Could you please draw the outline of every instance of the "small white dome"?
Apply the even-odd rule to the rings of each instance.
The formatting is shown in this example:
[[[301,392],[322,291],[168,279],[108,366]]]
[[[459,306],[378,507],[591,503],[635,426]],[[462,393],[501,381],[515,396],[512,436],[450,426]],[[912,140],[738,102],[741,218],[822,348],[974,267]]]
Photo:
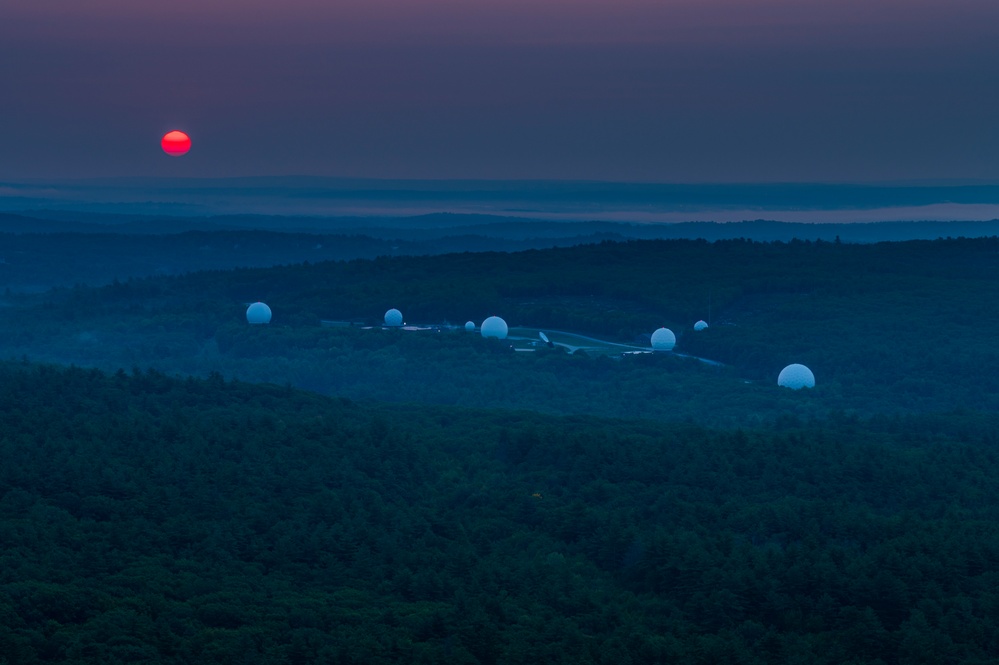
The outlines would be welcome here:
[[[703,331],[709,327],[707,323],[703,320],[698,320],[694,325],[694,331]]]
[[[811,370],[806,366],[799,364],[792,364],[785,367],[780,373],[778,379],[778,385],[796,390],[803,388],[813,388],[815,385],[815,377]]]
[[[674,334],[670,329],[664,327],[657,330],[652,334],[651,341],[652,347],[654,351],[671,351],[674,347],[676,343],[676,338]]]
[[[272,312],[268,305],[262,302],[255,302],[248,307],[246,311],[246,317],[249,324],[268,324],[272,317]]]
[[[387,311],[384,316],[384,326],[398,327],[403,325],[403,314],[397,309],[392,308]]]
[[[468,332],[474,332],[476,327],[474,322],[472,321],[467,321],[465,325],[464,324],[464,329]]]
[[[501,318],[497,316],[491,316],[482,323],[480,331],[482,336],[485,338],[491,337],[499,339],[505,339],[509,331],[507,323]]]

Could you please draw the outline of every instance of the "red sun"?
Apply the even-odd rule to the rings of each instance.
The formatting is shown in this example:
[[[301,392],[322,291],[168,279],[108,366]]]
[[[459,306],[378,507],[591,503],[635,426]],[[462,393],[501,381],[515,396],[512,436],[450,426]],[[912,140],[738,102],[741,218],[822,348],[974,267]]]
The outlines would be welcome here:
[[[161,146],[165,153],[174,157],[178,157],[187,153],[191,147],[191,139],[185,132],[178,130],[173,130],[164,135],[161,141]]]

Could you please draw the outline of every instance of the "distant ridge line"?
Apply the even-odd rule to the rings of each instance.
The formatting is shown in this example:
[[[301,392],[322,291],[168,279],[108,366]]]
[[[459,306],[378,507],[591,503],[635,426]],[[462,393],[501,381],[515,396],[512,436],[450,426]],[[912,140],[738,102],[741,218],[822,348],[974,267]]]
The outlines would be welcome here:
[[[787,222],[761,219],[736,222],[704,222],[646,223],[599,221],[554,221],[481,214],[453,214],[447,213],[379,218],[260,215],[222,215],[198,217],[155,215],[103,215],[99,213],[39,210],[26,213],[0,213],[0,234],[67,233],[142,235],[170,235],[194,231],[209,232],[259,231],[281,233],[370,237],[381,240],[432,241],[465,237],[513,240],[561,240],[563,245],[575,238],[580,243],[606,240],[677,239],[729,240],[742,238],[758,241],[814,240],[852,242],[927,240],[950,237],[999,237],[999,219],[984,221],[901,221],[834,223]]]

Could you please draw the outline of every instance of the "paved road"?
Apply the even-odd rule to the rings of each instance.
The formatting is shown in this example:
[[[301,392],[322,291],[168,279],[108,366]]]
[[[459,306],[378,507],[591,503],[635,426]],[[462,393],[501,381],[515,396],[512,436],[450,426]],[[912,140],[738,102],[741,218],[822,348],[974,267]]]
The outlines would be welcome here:
[[[578,339],[593,342],[602,345],[616,347],[633,351],[647,352],[651,350],[649,346],[638,346],[612,342],[591,337],[572,332],[556,330],[544,329],[546,333],[551,333],[569,336]],[[673,352],[675,356],[695,359],[709,365],[722,367],[726,365],[718,361],[690,355]],[[536,334],[532,337],[518,337],[518,339],[534,340],[538,339],[536,333],[543,329],[520,328],[520,330],[530,330]],[[581,347],[552,341],[557,345],[563,346],[573,350]]]

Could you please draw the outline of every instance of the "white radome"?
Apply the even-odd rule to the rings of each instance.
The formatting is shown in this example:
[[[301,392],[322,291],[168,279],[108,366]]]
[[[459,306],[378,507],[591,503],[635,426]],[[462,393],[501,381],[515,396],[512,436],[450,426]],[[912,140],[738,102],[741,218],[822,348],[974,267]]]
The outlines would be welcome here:
[[[262,302],[256,302],[248,306],[246,312],[246,316],[248,324],[268,324],[271,320],[272,316],[272,312],[268,305]]]
[[[490,338],[505,339],[509,331],[507,323],[501,318],[497,316],[491,316],[482,323],[480,331],[483,338]]]
[[[694,325],[694,331],[703,331],[709,327],[707,323],[703,320],[698,320]]]
[[[676,339],[675,334],[669,329],[664,327],[655,331],[651,337],[651,343],[654,351],[671,351],[674,347],[676,343]]]
[[[470,332],[474,332],[476,327],[474,322],[472,321],[467,321],[465,325],[464,326],[465,331]]]
[[[792,364],[785,367],[780,373],[778,379],[778,385],[796,390],[803,388],[813,388],[815,385],[815,378],[813,372],[806,366],[799,364]]]
[[[391,327],[398,327],[403,325],[403,316],[400,310],[394,308],[387,311],[384,316],[384,325]]]

